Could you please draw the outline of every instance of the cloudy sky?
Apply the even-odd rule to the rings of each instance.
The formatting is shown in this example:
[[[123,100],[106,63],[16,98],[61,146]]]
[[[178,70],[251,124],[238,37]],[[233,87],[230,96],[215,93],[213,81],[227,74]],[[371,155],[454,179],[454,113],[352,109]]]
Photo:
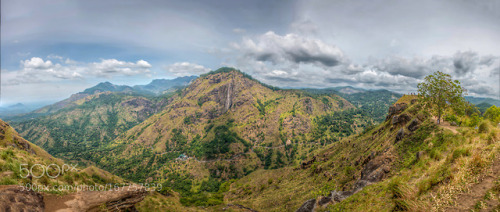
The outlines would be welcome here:
[[[156,78],[171,78],[188,75],[197,75],[224,66],[233,66],[268,84],[281,87],[329,87],[350,85],[370,89],[383,88],[400,92],[414,92],[424,76],[438,70],[448,73],[463,83],[470,95],[499,98],[500,47],[500,0],[480,1],[451,0],[423,1],[378,0],[374,1],[322,0],[287,1],[205,0],[192,1],[136,0],[1,0],[1,7],[1,105],[7,105],[19,102],[56,101],[103,81],[126,85],[145,84]]]

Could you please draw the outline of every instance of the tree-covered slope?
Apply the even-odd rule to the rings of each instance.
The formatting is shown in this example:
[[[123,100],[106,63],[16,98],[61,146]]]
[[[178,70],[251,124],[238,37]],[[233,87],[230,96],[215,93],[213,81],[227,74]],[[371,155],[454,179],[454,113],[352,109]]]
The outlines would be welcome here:
[[[16,129],[20,131],[22,136],[32,141],[54,155],[62,158],[81,162],[85,161],[87,152],[91,150],[107,144],[117,137],[117,136],[143,121],[155,113],[161,110],[168,102],[170,95],[158,97],[147,97],[136,94],[124,92],[102,92],[86,96],[85,98],[74,101],[68,106],[53,113],[31,119],[20,121],[13,121],[12,124]]]
[[[386,90],[367,90],[350,87],[341,87],[321,89],[302,89],[313,95],[335,94],[345,99],[351,103],[356,107],[365,113],[369,117],[378,123],[382,122],[387,114],[387,108],[399,99],[403,95],[398,93],[397,93]]]
[[[312,149],[317,149],[334,142],[345,136],[358,132],[368,124],[365,115],[346,100],[334,94],[313,96],[303,91],[278,89],[262,84],[243,73],[229,68],[225,68],[199,77],[188,87],[182,91],[181,97],[176,99],[161,112],[152,116],[143,122],[124,133],[107,146],[93,151],[91,159],[101,167],[132,180],[161,182],[181,193],[186,205],[194,204],[195,200],[187,198],[191,195],[202,196],[199,192],[216,192],[220,183],[232,178],[239,178],[258,169],[274,169],[296,163],[306,157]],[[202,189],[204,185],[217,185],[215,189]],[[217,201],[221,201],[220,197],[216,197]]]
[[[364,132],[347,138],[316,151],[299,165],[272,170],[258,170],[232,183],[225,196],[225,202],[229,204],[238,204],[260,211],[294,211],[303,206],[314,206],[315,211],[404,211],[487,210],[498,210],[500,195],[500,145],[499,141],[500,131],[486,120],[479,129],[468,127],[454,127],[445,122],[436,126],[436,120],[419,102],[411,101],[416,97],[406,96],[391,107],[386,120],[377,126]]]

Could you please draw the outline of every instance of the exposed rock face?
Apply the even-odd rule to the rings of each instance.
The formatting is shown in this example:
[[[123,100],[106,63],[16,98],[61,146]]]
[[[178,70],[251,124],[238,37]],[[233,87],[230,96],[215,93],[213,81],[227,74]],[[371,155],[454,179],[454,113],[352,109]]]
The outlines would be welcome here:
[[[387,116],[386,120],[388,120],[393,117],[392,116],[400,113],[405,110],[408,106],[406,103],[400,103],[389,107],[388,115]]]
[[[316,161],[316,157],[315,155],[312,159],[306,162],[304,162],[301,164],[301,168],[304,169],[308,168]]]
[[[393,116],[391,124],[392,123],[393,125],[400,124],[404,124],[408,122],[411,118],[409,115],[405,114],[400,114],[402,115],[397,115]]]
[[[408,126],[407,129],[412,132],[418,129],[420,122],[419,120],[415,118],[415,119],[412,120]]]
[[[42,195],[36,192],[32,191],[25,190],[23,187],[15,185],[9,185],[7,186],[0,186],[0,211],[26,211],[41,212],[45,210],[45,206]]]
[[[147,194],[145,187],[131,186],[127,186],[107,191],[83,191],[71,194],[61,197],[51,197],[47,198],[46,205],[48,209],[54,210],[82,212],[87,211],[103,211],[101,210],[110,211],[135,211],[134,205],[144,199]]]
[[[323,206],[331,202],[332,200],[332,198],[330,197],[323,197],[318,201],[318,205],[321,206]]]
[[[352,195],[356,193],[366,186],[376,182],[378,182],[386,178],[391,169],[392,162],[394,157],[389,154],[391,153],[387,151],[377,157],[374,151],[363,162],[364,166],[361,172],[361,176],[355,184],[351,190],[345,191],[332,191],[330,196],[326,197],[322,197],[317,203],[315,199],[307,200],[296,212],[302,211],[306,212],[313,211],[316,205],[323,206],[333,202],[333,204],[340,202]],[[302,164],[301,167],[307,166],[308,164],[312,164],[317,158],[312,158],[315,159]]]
[[[303,104],[305,108],[306,113],[308,114],[312,114],[313,110],[313,106],[311,100],[308,98],[306,98],[303,103]]]
[[[366,186],[376,182],[378,182],[387,177],[387,175],[390,171],[390,168],[393,160],[391,156],[387,154],[383,154],[375,157],[371,154],[368,158],[369,161],[365,164],[361,173],[360,179],[355,183],[354,188],[348,191],[331,191],[331,198],[335,203],[340,202],[352,195],[356,193]]]
[[[309,199],[311,200],[307,200],[300,208],[295,211],[297,212],[313,212],[316,205],[316,199]]]
[[[401,128],[397,133],[396,138],[396,142],[397,142],[403,139],[405,135],[404,128]]]

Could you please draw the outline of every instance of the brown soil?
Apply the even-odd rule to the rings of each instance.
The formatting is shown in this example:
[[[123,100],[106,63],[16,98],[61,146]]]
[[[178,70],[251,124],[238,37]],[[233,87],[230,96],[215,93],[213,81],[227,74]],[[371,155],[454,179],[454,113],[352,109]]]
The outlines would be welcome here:
[[[450,130],[455,134],[459,133],[458,132],[457,129],[460,127],[456,126],[451,126],[449,122],[442,120],[441,119],[441,123],[437,126],[441,126],[439,127]],[[437,123],[437,117],[434,117],[434,123]]]
[[[447,211],[471,211],[474,207],[477,202],[483,199],[487,191],[488,193],[495,185],[495,180],[498,180],[500,175],[500,159],[496,159],[491,169],[488,174],[486,174],[480,178],[480,182],[472,185],[467,193],[463,193],[458,195],[455,201],[455,206],[447,208],[446,212]],[[500,202],[499,202],[498,198],[493,198],[492,200],[486,201],[487,209],[482,209],[485,211],[493,211],[500,206]]]
[[[64,209],[66,210],[70,210],[70,207],[65,204],[67,202],[74,199],[74,195],[72,194],[61,196],[53,194],[45,194],[44,197],[45,207],[45,211],[50,212],[52,212]]]

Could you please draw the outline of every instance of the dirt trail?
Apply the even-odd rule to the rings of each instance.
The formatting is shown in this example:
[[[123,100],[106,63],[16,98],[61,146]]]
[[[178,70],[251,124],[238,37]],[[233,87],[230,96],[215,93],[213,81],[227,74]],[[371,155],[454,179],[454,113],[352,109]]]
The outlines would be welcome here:
[[[460,127],[456,126],[451,126],[449,122],[442,120],[441,119],[441,123],[437,126],[441,126],[439,127],[450,130],[455,134],[459,133],[458,132],[457,129]],[[437,123],[437,117],[434,117],[434,123]]]
[[[487,192],[495,186],[495,180],[498,180],[500,175],[500,159],[497,158],[494,163],[489,173],[485,175],[480,178],[480,182],[475,184],[470,187],[469,192],[460,194],[457,197],[455,201],[455,206],[449,208],[445,211],[471,211],[474,207],[477,202],[484,199],[483,198]],[[491,200],[485,201],[487,208],[482,210],[488,211],[492,211],[500,205],[499,200],[494,198]]]

